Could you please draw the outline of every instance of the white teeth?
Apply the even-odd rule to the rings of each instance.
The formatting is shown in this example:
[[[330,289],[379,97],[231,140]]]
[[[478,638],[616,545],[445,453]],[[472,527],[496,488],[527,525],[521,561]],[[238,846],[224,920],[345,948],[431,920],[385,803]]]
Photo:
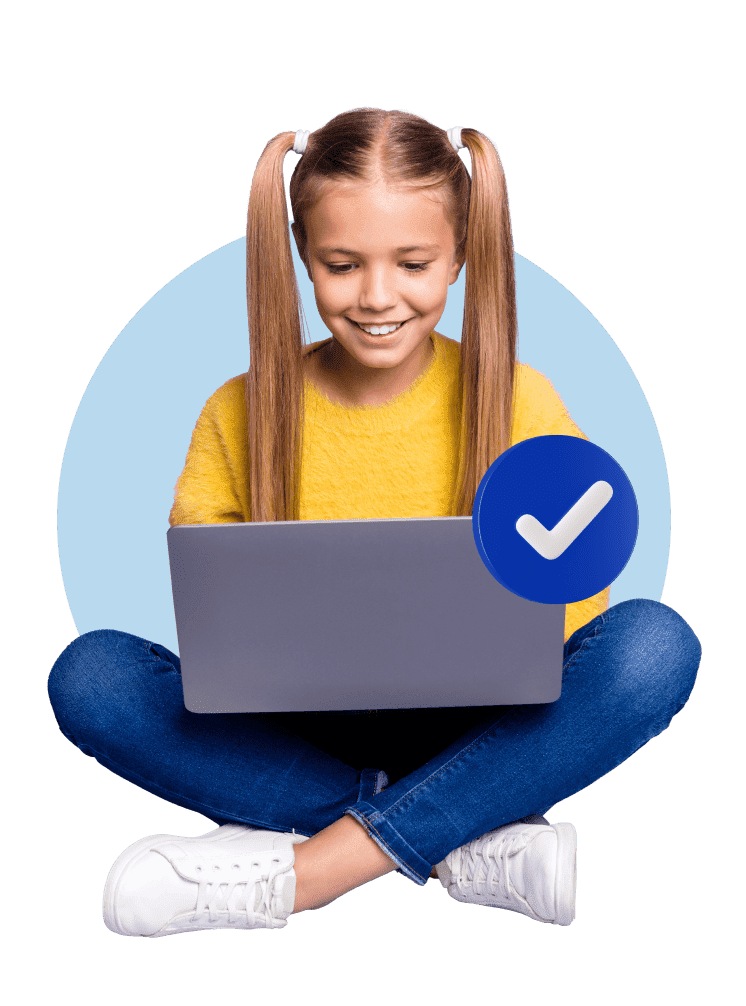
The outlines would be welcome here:
[[[359,325],[360,328],[369,334],[376,335],[386,335],[398,329],[402,323],[385,326],[367,326]]]

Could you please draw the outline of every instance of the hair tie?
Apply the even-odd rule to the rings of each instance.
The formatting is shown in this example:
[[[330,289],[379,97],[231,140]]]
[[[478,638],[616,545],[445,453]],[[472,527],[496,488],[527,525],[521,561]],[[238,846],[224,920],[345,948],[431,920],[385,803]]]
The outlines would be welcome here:
[[[298,130],[295,134],[293,149],[297,154],[302,155],[305,151],[310,133],[308,130]]]
[[[447,132],[448,140],[456,151],[465,148],[465,144],[462,142],[461,135],[461,127],[451,127]]]

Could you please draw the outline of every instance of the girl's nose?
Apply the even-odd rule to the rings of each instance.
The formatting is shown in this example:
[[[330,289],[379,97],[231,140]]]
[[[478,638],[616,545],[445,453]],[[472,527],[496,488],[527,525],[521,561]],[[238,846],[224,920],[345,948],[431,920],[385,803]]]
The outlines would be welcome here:
[[[365,271],[359,294],[359,306],[365,310],[380,313],[394,306],[397,300],[390,277],[386,269],[371,269]]]

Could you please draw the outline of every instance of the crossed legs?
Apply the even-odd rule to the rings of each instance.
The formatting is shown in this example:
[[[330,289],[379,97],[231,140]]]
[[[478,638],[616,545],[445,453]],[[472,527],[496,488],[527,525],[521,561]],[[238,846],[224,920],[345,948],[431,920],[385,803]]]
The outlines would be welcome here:
[[[699,661],[699,642],[680,616],[657,602],[638,600],[615,606],[581,629],[566,644],[562,698],[543,706],[493,707],[468,711],[464,732],[422,735],[423,763],[400,777],[384,764],[392,779],[385,787],[382,771],[349,764],[289,729],[289,718],[254,715],[199,715],[186,712],[182,703],[178,659],[164,648],[131,635],[106,630],[81,636],[58,658],[49,680],[50,697],[63,733],[84,751],[118,774],[171,801],[199,811],[220,824],[233,821],[312,837],[295,847],[297,880],[295,912],[318,907],[395,868],[421,885],[448,852],[503,824],[546,811],[554,804],[608,772],[668,725],[691,691]],[[398,719],[406,730],[406,715]]]

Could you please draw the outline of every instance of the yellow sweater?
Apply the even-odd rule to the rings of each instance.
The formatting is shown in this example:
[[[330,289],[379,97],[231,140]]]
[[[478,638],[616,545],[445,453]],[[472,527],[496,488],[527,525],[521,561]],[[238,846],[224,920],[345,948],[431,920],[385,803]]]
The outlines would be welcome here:
[[[300,520],[449,516],[456,473],[459,423],[459,343],[433,332],[434,357],[425,372],[407,390],[382,406],[349,407],[333,402],[306,380],[299,505]],[[176,486],[170,525],[242,522],[250,519],[244,374],[228,381],[208,399],[195,426],[184,468]],[[516,373],[515,411],[512,444],[547,433],[585,437],[573,421],[548,379],[528,365],[519,364]],[[596,596],[567,606],[565,638],[608,606],[608,588]]]

